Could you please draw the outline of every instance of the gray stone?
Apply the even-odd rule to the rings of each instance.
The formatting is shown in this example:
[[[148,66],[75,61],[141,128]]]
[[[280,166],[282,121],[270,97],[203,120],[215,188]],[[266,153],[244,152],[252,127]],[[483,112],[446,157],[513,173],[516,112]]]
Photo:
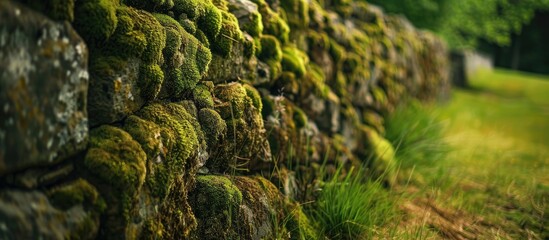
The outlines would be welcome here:
[[[88,136],[88,121],[86,109],[88,79],[87,64],[87,49],[84,43],[68,23],[53,22],[44,16],[11,1],[0,1],[0,10],[0,76],[0,175],[30,167],[55,164],[85,148]]]
[[[90,126],[97,126],[101,124],[112,123],[121,120],[139,109],[145,104],[145,100],[141,96],[140,90],[137,81],[139,74],[140,60],[133,58],[126,61],[117,61],[116,57],[107,57],[107,59],[100,59],[96,60],[102,64],[111,62],[124,62],[124,66],[118,66],[115,64],[108,66],[94,66],[92,62],[90,66],[90,74],[89,99],[88,109],[90,117]]]
[[[56,208],[52,205],[45,194],[37,191],[28,192],[13,190],[2,190],[0,193],[0,239],[64,239],[68,238],[89,239],[94,239],[99,227],[98,216],[85,210],[84,206],[79,204],[65,210]]]

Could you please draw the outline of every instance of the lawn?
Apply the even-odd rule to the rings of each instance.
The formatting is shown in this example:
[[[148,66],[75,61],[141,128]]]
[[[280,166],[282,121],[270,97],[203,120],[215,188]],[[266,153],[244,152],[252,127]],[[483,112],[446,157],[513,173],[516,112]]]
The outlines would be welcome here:
[[[402,208],[409,216],[403,220],[407,232],[414,231],[411,238],[437,238],[526,239],[549,239],[549,151],[549,77],[502,70],[496,70],[492,72],[480,72],[470,79],[470,89],[453,89],[451,100],[447,103],[422,109],[439,121],[444,127],[443,136],[449,150],[441,158],[415,164],[402,164],[402,173],[411,175],[411,184],[407,191],[412,193],[410,200],[404,202]]]

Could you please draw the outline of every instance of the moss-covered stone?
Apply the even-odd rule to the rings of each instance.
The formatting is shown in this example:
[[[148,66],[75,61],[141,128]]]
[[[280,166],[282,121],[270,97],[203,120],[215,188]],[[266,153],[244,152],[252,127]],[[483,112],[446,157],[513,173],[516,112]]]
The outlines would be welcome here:
[[[193,99],[196,105],[199,109],[206,108],[212,108],[214,107],[214,103],[211,92],[207,86],[199,84],[193,90]]]
[[[290,27],[288,25],[279,15],[279,14],[272,10],[269,5],[265,0],[251,0],[258,5],[259,11],[261,13],[264,29],[263,33],[275,36],[276,38],[280,40],[283,44],[288,42],[289,40]]]
[[[155,16],[166,30],[167,35],[166,46],[163,51],[166,62],[164,68],[168,76],[165,88],[169,98],[181,98],[184,92],[194,89],[196,85],[207,71],[212,57],[211,53],[208,48],[203,45],[199,40],[189,33],[174,19],[166,15],[159,14],[155,14]]]
[[[99,44],[109,39],[109,38],[114,32],[117,26],[118,20],[116,16],[116,9],[118,5],[118,2],[113,0],[91,0],[89,1],[77,1],[75,7],[75,13],[76,17],[74,23],[75,28],[76,28],[81,36],[89,43]]]
[[[305,74],[306,70],[305,66],[306,62],[306,55],[295,47],[285,47],[283,50],[283,56],[281,64],[284,71],[288,71],[292,72],[299,78],[303,76]]]
[[[201,0],[174,0],[174,2],[173,11],[177,14],[175,15],[185,14],[189,19],[194,20],[198,18],[204,11],[204,5],[203,5]]]
[[[306,114],[300,108],[296,107],[294,107],[293,119],[297,128],[301,128],[306,127],[308,122],[308,118]]]
[[[223,85],[221,86],[219,85],[215,88],[214,93],[216,97],[223,101],[223,104],[218,104],[215,106],[217,111],[218,111],[223,119],[236,119],[240,118],[244,115],[244,111],[248,103],[250,103],[250,99],[247,97],[247,93],[245,88],[241,84],[233,83]]]
[[[140,67],[139,74],[138,85],[141,86],[141,96],[147,100],[151,100],[155,98],[159,92],[162,84],[164,80],[164,74],[162,70],[159,65],[155,64],[151,64],[149,65],[143,65]]]
[[[212,50],[221,55],[222,56],[227,57],[232,51],[234,43],[239,43],[242,41],[243,37],[242,33],[239,27],[238,22],[235,16],[227,12],[222,12],[222,20],[221,29],[219,33],[211,42],[212,46]]]
[[[207,35],[209,39],[215,39],[220,32],[222,27],[223,17],[222,13],[217,7],[212,4],[205,5],[205,11],[203,16],[198,19],[198,27]]]
[[[82,205],[97,213],[104,211],[105,207],[105,203],[99,194],[96,188],[85,180],[80,178],[70,183],[52,188],[54,189],[49,190],[47,194],[51,203],[55,206],[63,210],[67,210],[74,206]]]
[[[89,149],[84,159],[84,167],[100,185],[99,189],[102,195],[106,197],[108,207],[115,210],[109,210],[109,213],[122,218],[118,220],[120,224],[124,225],[128,223],[131,211],[137,194],[141,188],[144,182],[146,174],[146,155],[143,151],[138,143],[134,141],[130,135],[121,129],[106,125],[104,125],[90,131],[90,136]]]
[[[321,239],[319,231],[309,219],[300,206],[296,204],[290,203],[286,203],[287,213],[285,225],[286,230],[290,232],[290,239],[295,240],[307,239],[312,240]]]
[[[196,179],[196,185],[194,189],[190,194],[190,202],[198,222],[198,229],[193,235],[195,239],[239,239],[238,231],[239,224],[243,224],[238,220],[240,205],[242,202],[242,194],[238,188],[233,184],[229,178],[221,176],[208,175],[210,176],[198,176]]]
[[[309,21],[309,4],[307,0],[281,0],[280,3],[281,7],[285,10],[286,16],[291,27],[294,28],[304,28],[308,27]]]
[[[220,115],[215,110],[207,108],[202,108],[198,114],[198,118],[203,129],[207,140],[208,146],[211,148],[215,147],[220,140],[224,139],[227,131],[227,125]]]
[[[261,97],[258,91],[253,87],[251,85],[245,84],[244,87],[246,91],[247,96],[249,97],[254,107],[261,112],[263,107],[262,104]]]
[[[268,35],[264,35],[260,38],[261,50],[258,55],[259,59],[266,61],[269,60],[277,61],[281,61],[282,59],[282,50],[279,42],[274,36]]]

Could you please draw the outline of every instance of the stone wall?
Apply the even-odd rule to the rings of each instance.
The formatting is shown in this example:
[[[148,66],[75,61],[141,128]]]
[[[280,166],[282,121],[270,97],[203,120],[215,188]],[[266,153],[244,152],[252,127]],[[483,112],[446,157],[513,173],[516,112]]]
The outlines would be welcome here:
[[[448,92],[448,62],[445,44],[430,33],[414,29],[404,18],[386,15],[378,8],[361,1],[333,0],[34,0],[0,1],[0,239],[60,239],[65,238],[108,239],[270,239],[281,235],[314,237],[314,232],[296,202],[315,198],[310,194],[322,164],[329,171],[337,166],[367,165],[373,178],[391,167],[393,147],[384,137],[384,117],[398,105],[412,98],[428,101],[437,99]]]

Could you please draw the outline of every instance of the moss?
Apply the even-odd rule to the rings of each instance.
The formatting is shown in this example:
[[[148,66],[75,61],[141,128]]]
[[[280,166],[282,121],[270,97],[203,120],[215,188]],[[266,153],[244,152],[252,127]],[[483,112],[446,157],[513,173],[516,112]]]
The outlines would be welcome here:
[[[125,119],[123,126],[123,129],[131,135],[134,140],[138,142],[141,146],[142,150],[146,153],[147,159],[156,161],[160,157],[165,158],[166,150],[162,144],[161,133],[161,128],[154,123],[143,119],[135,115],[132,115]]]
[[[279,14],[272,10],[269,5],[265,0],[251,0],[258,5],[258,9],[261,15],[261,19],[264,27],[263,33],[272,35],[276,37],[283,43],[287,43],[289,39],[289,35],[290,29],[288,25],[279,15]]]
[[[385,106],[388,102],[387,96],[385,92],[381,87],[377,86],[373,86],[371,89],[371,91],[375,101],[382,106]]]
[[[198,70],[201,76],[203,76],[208,72],[209,66],[210,63],[212,59],[212,55],[210,51],[206,46],[200,44],[197,46],[196,59],[196,64],[198,68]]]
[[[179,23],[169,16],[161,14],[155,14],[155,16],[166,30],[167,34],[167,43],[164,52],[167,61],[168,81],[166,85],[169,95],[173,98],[180,98],[183,92],[192,90],[207,71],[212,58],[211,53],[208,48],[203,45],[192,35],[186,31]],[[178,64],[179,59],[178,54],[182,54],[182,62]]]
[[[173,11],[177,14],[175,15],[185,14],[188,18],[192,20],[196,20],[202,13],[204,10],[204,5],[202,4],[202,0],[174,0],[174,2]]]
[[[243,116],[246,105],[249,100],[246,90],[241,84],[235,83],[231,83],[229,84],[217,85],[214,91],[215,96],[225,103],[221,104],[218,104],[215,106],[218,111],[223,119],[237,119]]]
[[[270,59],[265,62],[269,67],[270,73],[270,77],[272,80],[276,79],[280,77],[283,71],[282,70],[282,65],[280,61]]]
[[[319,231],[312,223],[302,209],[298,204],[287,203],[286,207],[288,212],[286,217],[287,221],[285,223],[285,227],[290,233],[291,238],[289,238],[293,240],[302,239],[308,239],[310,240],[321,239],[318,233]]]
[[[199,109],[206,108],[213,108],[214,104],[211,92],[210,91],[206,86],[198,84],[193,90],[193,99],[195,103]]]
[[[197,28],[196,24],[192,21],[188,19],[182,19],[184,20],[180,20],[179,23],[187,32],[194,35],[196,32]]]
[[[122,214],[125,220],[129,221],[129,213],[136,195],[139,191],[144,183],[146,172],[146,155],[143,151],[138,143],[134,141],[130,135],[121,129],[106,125],[104,125],[90,131],[89,149],[84,159],[84,167],[105,186],[109,186],[107,190],[103,189],[102,194],[109,196],[108,201],[109,205],[114,202],[118,202],[120,205],[118,214]]]
[[[75,15],[78,16],[74,21],[74,25],[80,35],[85,39],[87,43],[99,44],[109,39],[109,38],[114,32],[117,26],[118,20],[116,16],[116,12],[117,2],[112,0],[90,0],[88,1],[76,2],[75,11]]]
[[[56,207],[66,211],[74,206],[82,204],[86,207],[94,209],[96,211],[102,212],[106,208],[104,201],[100,196],[96,188],[85,180],[80,178],[70,183],[55,187],[47,192],[48,197],[50,202]]]
[[[223,18],[222,12],[218,8],[212,4],[208,4],[210,5],[206,5],[204,15],[199,18],[197,23],[199,28],[211,39],[215,39],[220,32],[222,26]]]
[[[343,71],[346,73],[354,73],[356,69],[362,65],[362,62],[360,58],[361,57],[356,54],[352,53],[348,54],[347,53],[347,57],[344,60],[342,65],[343,67]]]
[[[162,61],[162,51],[166,44],[166,34],[164,29],[157,19],[152,15],[148,12],[127,7],[122,7],[118,9],[119,15],[125,15],[134,20],[133,21],[134,31],[139,31],[144,34],[147,41],[147,44],[140,58],[147,63],[154,64],[160,64]]]
[[[247,32],[250,36],[255,37],[260,37],[264,29],[262,18],[261,14],[258,12],[249,12],[251,13],[247,16],[246,21],[242,21],[240,26],[243,31]]]
[[[153,11],[153,10],[162,8],[167,9],[173,7],[173,1],[159,0],[123,0],[124,4],[137,8],[141,9],[145,9],[149,11]]]
[[[263,35],[260,39],[261,47],[262,45],[261,50],[258,55],[259,59],[260,59],[265,61],[270,59],[276,61],[281,61],[282,59],[282,52],[281,47],[279,42],[274,36],[268,35]]]
[[[211,47],[210,46],[210,42],[208,38],[207,37],[204,32],[199,29],[197,29],[196,33],[194,35],[200,42],[201,43],[207,48]]]
[[[330,55],[336,63],[340,62],[345,58],[346,54],[345,48],[338,44],[334,39],[330,39],[330,46],[329,51]]]
[[[309,6],[307,0],[280,0],[280,6],[285,10],[286,16],[292,28],[304,28],[308,27],[309,21]]]
[[[330,47],[330,39],[326,33],[312,30],[308,30],[307,33],[306,38],[308,46],[313,49],[328,50]]]
[[[203,129],[205,133],[207,141],[209,147],[212,148],[220,141],[225,137],[227,130],[227,126],[225,122],[221,117],[215,110],[207,108],[202,108],[198,114],[198,118]]]
[[[220,238],[231,239],[239,239],[237,228],[238,224],[237,220],[240,205],[243,198],[241,191],[226,177],[209,175],[207,176],[198,176],[196,179],[196,186],[190,194],[191,205],[198,221],[198,228],[194,234],[197,239],[203,238],[214,239]]]
[[[164,80],[164,74],[159,65],[155,64],[147,65],[140,65],[138,84],[141,90],[141,96],[147,100],[151,100],[155,98],[159,92],[162,84]]]
[[[248,58],[248,59],[255,55],[257,49],[255,41],[248,35],[246,35],[243,40],[242,45],[243,43],[243,49],[244,57]]]
[[[197,152],[199,143],[196,130],[191,122],[192,116],[180,105],[174,103],[170,103],[165,106],[158,104],[149,105],[140,110],[137,115],[158,125],[163,127],[163,131],[160,135],[166,136],[166,139],[175,138],[169,154],[170,164],[177,169],[183,167],[183,163]]]
[[[227,57],[232,51],[234,43],[240,43],[243,37],[242,33],[239,28],[238,22],[235,16],[227,12],[222,12],[223,19],[222,22],[222,26],[220,31],[218,35],[213,39],[212,44],[212,50],[221,55],[222,56]]]
[[[246,91],[247,96],[251,99],[253,105],[257,110],[262,111],[263,106],[262,105],[261,97],[258,91],[253,87],[251,85],[245,84],[244,87]]]
[[[296,78],[296,75],[292,72],[284,71],[280,76],[280,77],[276,79],[274,86],[273,86],[275,91],[287,93],[295,95],[298,94],[300,85],[299,84]]]
[[[306,55],[295,47],[285,47],[283,50],[283,56],[281,64],[284,71],[289,71],[294,73],[298,78],[302,77],[305,74],[306,70],[305,65],[305,61]]]
[[[293,115],[293,121],[294,121],[297,128],[302,128],[307,126],[308,120],[307,116],[300,108],[296,107],[294,107],[293,110],[294,110]]]
[[[110,40],[105,47],[106,47],[106,51],[113,53],[116,55],[127,59],[131,57],[140,57],[144,51],[147,45],[147,40],[145,34],[139,31],[130,30],[130,31],[122,33],[118,33],[112,36]]]

